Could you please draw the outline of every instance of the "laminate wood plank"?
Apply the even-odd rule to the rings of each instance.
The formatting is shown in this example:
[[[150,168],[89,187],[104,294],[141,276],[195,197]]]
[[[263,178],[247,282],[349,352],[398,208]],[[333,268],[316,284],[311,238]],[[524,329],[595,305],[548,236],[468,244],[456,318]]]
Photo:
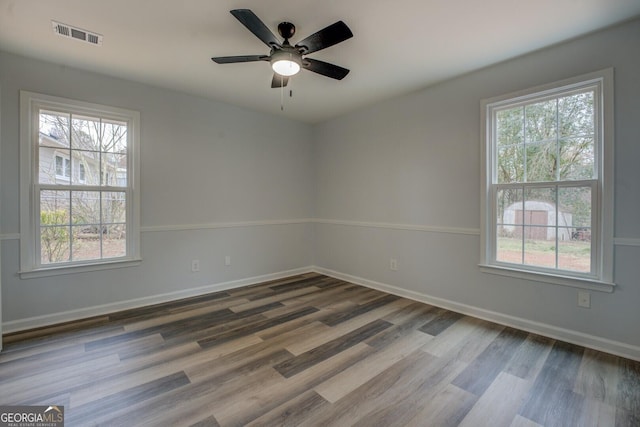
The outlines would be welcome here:
[[[188,385],[189,381],[186,375],[182,372],[178,372],[173,374],[160,378],[102,398],[74,408],[74,411],[65,415],[65,421],[72,425],[76,424],[92,422],[94,417],[106,414],[119,408],[130,406],[131,404],[141,402],[159,394],[165,393],[170,390]]]
[[[629,411],[625,409],[618,407],[617,409],[616,407],[615,427],[635,427],[640,426],[640,416],[633,414]]]
[[[248,324],[235,329],[226,331],[207,338],[202,339],[197,341],[200,346],[205,349],[216,345],[261,331],[308,315],[316,312],[319,310],[314,307],[305,307],[294,311],[274,318],[270,318]]]
[[[548,426],[576,425],[580,418],[584,398],[573,392],[575,382],[583,354],[584,348],[570,344],[557,341],[553,346],[540,373],[537,377],[531,390],[528,399],[519,411],[520,415],[540,424]]]
[[[505,328],[504,326],[495,324],[477,319],[475,319],[479,327],[472,332],[463,339],[456,342],[452,347],[446,346],[447,351],[440,356],[462,361],[466,363],[472,363],[478,355],[482,353],[495,339]],[[423,347],[423,351],[431,352],[432,346],[436,346],[442,343],[439,339],[442,334],[448,333],[446,331],[437,336]],[[446,336],[446,341],[450,338]]]
[[[591,427],[614,426],[616,425],[616,408],[599,400],[590,399],[586,398],[584,402],[582,415],[581,414],[579,423],[580,427]]]
[[[54,367],[66,364],[71,360],[76,360],[76,357],[80,357],[84,356],[84,344],[77,344],[34,353],[30,350],[25,350],[24,357],[19,357],[19,353],[14,352],[11,356],[16,357],[5,357],[3,354],[0,360],[0,381],[7,381],[20,376],[27,375],[31,375],[51,369],[48,366]],[[42,362],[43,358],[47,360],[46,366]]]
[[[330,410],[328,402],[313,390],[308,390],[300,395],[284,403],[252,421],[247,424],[247,427],[273,426],[292,427],[297,427],[299,423],[313,414],[321,411]]]
[[[517,415],[514,419],[512,423],[511,422],[510,427],[545,427],[528,419],[519,415]]]
[[[618,393],[617,406],[627,410],[640,419],[640,362],[628,360],[629,359],[619,359],[620,367],[618,387]]]
[[[235,312],[239,312],[260,306],[270,302],[279,302],[286,306],[288,301],[296,299],[300,296],[320,292],[320,288],[314,287],[301,287],[282,294],[257,300],[247,300],[247,302],[233,305],[228,308]]]
[[[48,395],[57,393],[76,383],[79,378],[92,375],[96,369],[100,369],[107,370],[109,367],[116,366],[119,362],[117,355],[113,354],[102,357],[94,357],[78,362],[69,362],[63,367],[59,367],[46,371],[41,371],[32,375],[23,375],[7,381],[3,381],[0,390],[0,402],[17,402],[14,404],[20,404],[25,401],[44,395]]]
[[[311,334],[315,334],[327,327],[319,322],[307,325],[301,328],[271,339],[267,341],[260,341],[226,353],[219,356],[206,359],[202,359],[199,363],[192,364],[184,369],[192,382],[199,382],[213,380],[217,378],[221,378],[224,373],[233,373],[236,368],[246,363],[250,363],[257,358],[272,354],[275,352],[286,352],[288,359],[292,355],[286,351],[286,345],[299,339],[300,336]],[[212,350],[214,350],[219,347],[213,347]],[[269,365],[269,369],[273,364]]]
[[[129,322],[133,322],[150,318],[165,316],[174,310],[188,307],[193,309],[194,305],[203,304],[211,304],[221,299],[228,298],[231,296],[225,291],[210,293],[203,295],[185,298],[175,301],[171,301],[133,309],[125,310],[113,313],[108,316],[110,320],[116,322],[125,320]]]
[[[485,392],[480,397],[459,425],[461,427],[491,426],[494,427],[509,427],[512,423],[517,414],[518,410],[524,402],[532,386],[532,382],[505,372],[501,372]]]
[[[593,350],[585,349],[574,387],[574,391],[586,397],[606,403],[615,406],[618,399],[618,386],[620,378],[620,371],[617,357]]]
[[[398,338],[393,342],[388,342],[386,346],[373,353],[344,371],[338,376],[332,377],[315,388],[316,392],[329,402],[334,403],[375,377],[420,348],[424,343],[432,338],[427,335],[414,331]]]
[[[282,376],[269,367],[265,367],[246,376],[238,376],[224,383],[213,381],[192,382],[188,387],[182,387],[158,394],[143,402],[135,403],[127,407],[120,408],[110,416],[97,420],[100,425],[108,420],[110,424],[118,426],[130,425],[135,426],[147,426],[151,427],[187,425],[212,416],[222,425],[214,410],[219,406],[226,407],[238,397],[247,395],[255,390],[266,388],[274,384],[279,384],[283,381]]]
[[[440,357],[449,354],[454,348],[459,347],[469,341],[473,334],[483,327],[476,319],[463,318],[453,324],[448,328],[439,334],[435,336],[423,347],[423,351],[429,352],[431,354]],[[432,311],[434,317],[440,314],[443,309],[437,309]],[[498,333],[490,339],[493,340]]]
[[[339,374],[356,362],[371,353],[372,349],[365,344],[360,343],[321,362],[290,378],[282,378],[278,382],[267,384],[263,387],[255,388],[246,394],[244,399],[232,399],[228,401],[220,401],[215,403],[216,407],[214,414],[221,425],[226,426],[234,425],[243,426],[304,392],[331,377]]]
[[[160,317],[134,321],[136,322],[127,322],[123,324],[124,329],[128,332],[156,327],[189,318],[193,318],[202,315],[226,309],[230,309],[235,306],[250,302],[244,298],[229,298],[231,299],[219,300],[206,304],[194,306],[183,306],[178,310],[169,311],[170,313]]]
[[[176,372],[180,372],[193,366],[236,352],[240,349],[262,341],[255,337],[229,342],[220,346],[194,353],[182,358],[169,360],[161,364],[153,364],[145,368],[129,364],[121,364],[104,374],[97,375],[100,381],[89,381],[84,383],[82,387],[72,388],[71,399],[73,406],[78,406],[114,393],[120,392],[129,388],[131,383],[146,383]]]
[[[424,315],[423,324],[432,319],[436,315],[431,316],[431,313],[435,313],[439,309],[433,306],[427,304],[416,302],[410,302],[409,304],[397,310],[382,317],[382,319],[394,324],[402,324]]]
[[[334,339],[322,345],[291,358],[274,366],[274,369],[281,373],[284,377],[288,378],[357,344],[375,335],[392,325],[387,322],[380,319],[361,327],[343,336]]]
[[[375,348],[383,348],[391,344],[400,338],[409,335],[415,335],[415,333],[420,333],[417,328],[424,324],[425,320],[434,317],[433,310],[414,313],[412,317],[405,317],[403,322],[394,323],[390,328],[371,338],[366,340],[366,343]],[[421,342],[426,343],[433,339],[433,337],[424,333],[428,339],[420,340]]]
[[[453,427],[458,426],[460,422],[467,414],[477,400],[477,396],[453,385],[449,384],[439,393],[429,400],[425,400],[421,409],[408,423],[404,424],[395,423],[390,425],[413,427],[421,427],[427,425],[435,425],[445,427]],[[496,425],[488,424],[484,424],[494,427]],[[357,424],[364,426],[361,421]]]
[[[464,316],[460,314],[450,311],[444,311],[435,318],[418,329],[423,332],[424,332],[433,336],[436,336],[448,328],[459,320]]]
[[[416,408],[423,402],[440,392],[467,365],[457,361],[439,358],[417,350],[360,386],[333,404],[330,411],[310,417],[301,424],[301,426],[343,426],[352,425],[360,420],[381,409],[393,409],[409,406]]]
[[[292,354],[297,355],[304,353],[329,341],[351,332],[356,329],[375,321],[405,305],[407,301],[396,301],[339,324],[324,332],[313,336],[307,336],[294,343],[288,345],[287,348]]]
[[[217,421],[214,416],[210,416],[206,418],[193,424],[190,424],[189,427],[220,427],[219,423]]]
[[[508,363],[504,371],[511,374],[524,379],[532,379],[536,377],[540,371],[555,341],[553,339],[544,337],[534,334],[529,334],[523,343],[515,352]]]
[[[108,328],[117,328],[117,325],[108,325],[109,320],[109,316],[98,316],[90,318],[61,323],[51,326],[47,326],[28,330],[5,334],[3,336],[3,340],[4,344],[17,344],[6,350],[2,350],[8,352],[20,350],[26,346],[54,340],[59,342],[62,337],[66,334],[72,334],[75,338],[78,332],[87,329],[104,326]]]
[[[394,295],[382,295],[380,297],[363,304],[359,305],[352,309],[339,312],[335,312],[325,317],[322,322],[329,326],[335,326],[340,323],[344,322],[360,315],[391,303],[400,299],[400,298]]]
[[[61,333],[60,335],[53,333],[35,337],[9,344],[5,341],[5,346],[0,354],[0,362],[26,357],[30,355],[44,354],[49,351],[54,351],[79,344],[83,344],[89,341],[121,334],[124,328],[120,325],[114,324],[107,324],[94,327],[84,328],[80,328],[76,331]]]
[[[269,286],[257,292],[252,293],[248,298],[252,300],[266,299],[275,296],[286,294],[294,290],[304,288],[308,288],[310,284],[314,283],[318,279],[314,278],[309,278],[307,279],[303,279],[287,283],[277,285]]]
[[[513,354],[520,346],[528,334],[525,332],[510,328],[506,328],[495,339],[459,376],[454,379],[453,384],[463,389],[479,396],[484,393],[511,358]]]

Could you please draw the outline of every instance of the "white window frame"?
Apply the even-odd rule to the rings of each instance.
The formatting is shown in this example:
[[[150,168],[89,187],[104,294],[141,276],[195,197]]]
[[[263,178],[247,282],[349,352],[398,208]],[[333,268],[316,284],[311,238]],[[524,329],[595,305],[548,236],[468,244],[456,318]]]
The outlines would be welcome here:
[[[613,279],[613,246],[614,142],[613,96],[614,92],[614,74],[613,67],[580,76],[488,99],[481,101],[482,150],[481,183],[481,258],[480,267],[483,272],[548,283],[575,287],[612,293],[615,285]],[[592,248],[592,272],[588,274],[551,269],[542,269],[525,265],[496,262],[496,222],[497,212],[495,174],[497,159],[494,137],[494,111],[505,106],[528,102],[538,98],[559,96],[562,92],[594,86],[596,94],[594,101],[598,116],[596,120],[595,137],[596,179],[591,182],[592,188],[592,239],[595,239]],[[568,185],[586,183],[579,181],[559,181]]]
[[[20,278],[30,278],[99,270],[140,264],[140,199],[139,182],[140,113],[135,111],[24,91],[20,91],[20,136],[21,152],[20,175],[21,179],[20,192]],[[128,175],[127,186],[119,189],[125,191],[127,195],[126,219],[127,231],[127,255],[123,257],[42,265],[38,258],[39,232],[39,195],[37,190],[39,177],[39,112],[42,108],[113,119],[127,123],[127,167]]]

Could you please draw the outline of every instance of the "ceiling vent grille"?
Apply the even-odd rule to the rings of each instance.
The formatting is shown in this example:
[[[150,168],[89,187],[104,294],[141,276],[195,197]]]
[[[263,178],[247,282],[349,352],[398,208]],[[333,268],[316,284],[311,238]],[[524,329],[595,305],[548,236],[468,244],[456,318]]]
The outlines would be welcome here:
[[[63,37],[75,39],[84,42],[94,45],[101,46],[103,40],[103,36],[99,34],[90,32],[85,30],[55,21],[51,21],[54,33],[55,33]]]

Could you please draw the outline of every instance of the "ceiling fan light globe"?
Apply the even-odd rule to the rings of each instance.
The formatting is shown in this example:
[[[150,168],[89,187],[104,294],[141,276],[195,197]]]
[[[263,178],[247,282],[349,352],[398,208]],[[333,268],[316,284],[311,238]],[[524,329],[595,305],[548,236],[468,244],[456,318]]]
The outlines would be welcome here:
[[[300,70],[300,64],[293,60],[287,59],[280,59],[272,62],[272,68],[274,72],[282,76],[288,77],[297,74]]]

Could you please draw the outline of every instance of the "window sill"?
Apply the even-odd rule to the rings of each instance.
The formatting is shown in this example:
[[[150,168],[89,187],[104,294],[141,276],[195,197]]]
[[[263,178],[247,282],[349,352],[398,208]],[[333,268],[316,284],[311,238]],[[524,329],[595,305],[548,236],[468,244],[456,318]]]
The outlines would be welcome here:
[[[531,272],[502,266],[479,264],[480,270],[485,273],[517,278],[522,279],[577,288],[608,293],[612,293],[615,287],[614,283],[592,279],[567,276],[536,272]]]
[[[30,270],[20,271],[19,275],[21,279],[29,279],[80,273],[97,271],[137,266],[141,264],[142,260],[143,259],[138,258],[132,259],[108,261],[103,261],[98,263],[71,265],[48,267]]]

